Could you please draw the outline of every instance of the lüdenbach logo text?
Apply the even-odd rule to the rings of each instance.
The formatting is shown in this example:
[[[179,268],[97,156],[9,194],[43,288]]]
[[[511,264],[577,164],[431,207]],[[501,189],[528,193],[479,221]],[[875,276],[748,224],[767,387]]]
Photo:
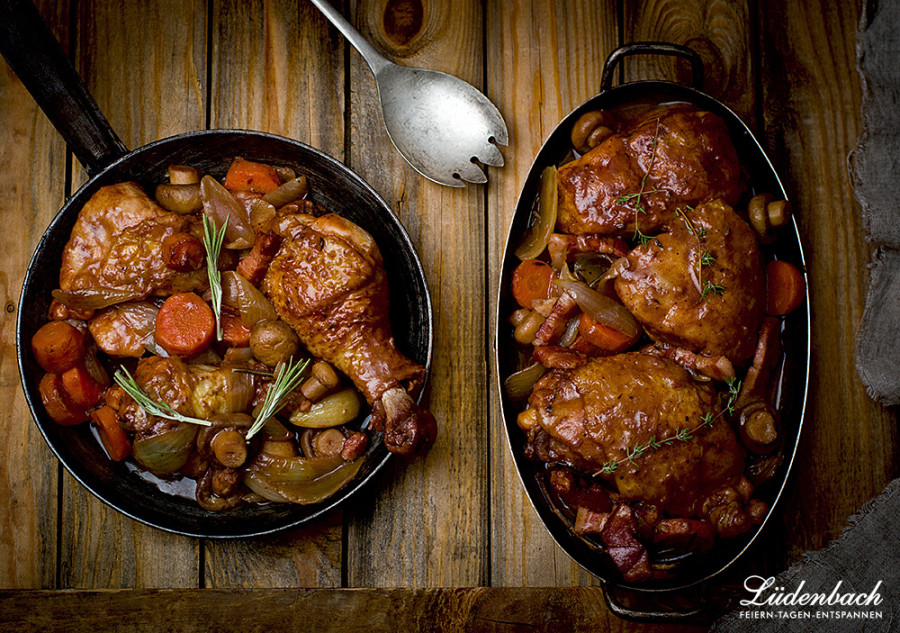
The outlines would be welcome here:
[[[801,581],[794,591],[789,592],[783,587],[775,585],[775,577],[764,578],[760,576],[750,576],[745,581],[744,586],[747,591],[754,595],[752,599],[746,599],[739,601],[742,606],[865,606],[881,605],[883,598],[878,591],[883,582],[879,580],[869,593],[845,592],[841,592],[842,581],[838,581],[830,593],[826,592],[804,592],[805,581]]]

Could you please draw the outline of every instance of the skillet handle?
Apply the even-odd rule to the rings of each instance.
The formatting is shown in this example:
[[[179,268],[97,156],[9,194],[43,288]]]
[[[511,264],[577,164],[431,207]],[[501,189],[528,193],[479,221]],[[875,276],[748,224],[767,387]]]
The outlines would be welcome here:
[[[4,16],[0,23],[0,52],[91,176],[95,174],[129,151],[113,130],[85,85],[75,70],[48,26],[31,0],[0,0],[0,15]]]
[[[676,44],[660,42],[635,42],[621,46],[610,53],[604,65],[601,81],[601,91],[607,91],[612,87],[613,73],[620,61],[629,56],[642,54],[676,56],[687,60],[691,63],[692,75],[692,87],[698,90],[702,88],[704,76],[704,70],[702,60],[697,52],[688,47]]]
[[[619,618],[637,622],[678,622],[693,621],[700,622],[703,616],[707,611],[708,601],[706,592],[701,592],[695,603],[684,607],[667,608],[654,605],[652,609],[639,608],[626,606],[616,594],[616,588],[608,583],[603,583],[602,592],[608,609]]]

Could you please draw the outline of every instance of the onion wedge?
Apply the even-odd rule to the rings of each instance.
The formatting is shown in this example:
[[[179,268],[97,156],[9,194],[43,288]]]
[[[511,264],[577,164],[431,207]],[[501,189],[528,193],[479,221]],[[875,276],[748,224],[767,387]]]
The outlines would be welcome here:
[[[339,457],[303,458],[289,458],[275,457],[262,453],[245,469],[244,482],[252,491],[271,501],[304,504],[316,503],[330,497],[352,479],[360,469],[365,458],[361,457],[351,462],[345,462]]]
[[[545,374],[547,370],[541,363],[534,363],[533,365],[512,374],[504,380],[504,386],[509,397],[513,399],[523,399],[529,396],[537,381]]]
[[[612,299],[592,289],[585,283],[580,281],[556,280],[555,283],[563,290],[572,295],[582,310],[595,320],[629,337],[636,337],[640,331],[640,327],[631,313],[623,306]]]
[[[544,169],[541,176],[541,185],[537,220],[530,228],[524,240],[515,251],[515,255],[521,260],[536,259],[547,247],[549,239],[555,228],[557,217],[558,194],[557,189],[557,167],[552,165]]]

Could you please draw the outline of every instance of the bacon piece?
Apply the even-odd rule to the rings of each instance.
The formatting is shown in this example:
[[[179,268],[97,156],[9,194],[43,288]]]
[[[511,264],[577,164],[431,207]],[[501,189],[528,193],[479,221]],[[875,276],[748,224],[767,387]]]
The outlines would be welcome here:
[[[587,534],[601,534],[611,515],[609,512],[596,512],[584,507],[578,507],[574,529],[575,533],[580,535]]]
[[[270,263],[279,250],[282,240],[281,236],[273,232],[257,233],[252,249],[240,262],[237,267],[237,272],[254,285],[258,286]]]
[[[765,317],[760,327],[757,346],[755,352],[752,365],[745,375],[737,402],[735,407],[740,408],[749,401],[761,397],[767,404],[769,399],[764,392],[767,386],[770,375],[776,364],[780,355],[779,328],[779,320],[774,317]]]
[[[576,313],[578,309],[578,304],[572,295],[568,293],[563,293],[556,301],[551,312],[536,334],[533,343],[536,347],[555,344],[559,341],[566,329],[568,322]]]
[[[631,507],[623,504],[619,506],[604,526],[600,535],[602,540],[607,547],[608,554],[627,582],[637,582],[649,578],[652,574],[649,563],[649,556],[647,550],[635,537],[638,527]]]
[[[726,356],[707,356],[695,353],[683,348],[671,346],[661,343],[657,343],[642,350],[643,352],[672,360],[684,367],[719,381],[726,382],[736,376],[732,363]]]
[[[533,355],[535,360],[544,366],[551,369],[572,369],[583,366],[587,363],[587,357],[580,353],[558,345],[544,345],[546,346],[535,347]]]
[[[591,253],[615,255],[617,257],[623,257],[627,255],[629,250],[627,243],[621,239],[597,234],[572,235],[568,234],[553,233],[549,238],[548,245],[548,250],[555,267],[559,268],[566,261],[570,261],[580,254]]]

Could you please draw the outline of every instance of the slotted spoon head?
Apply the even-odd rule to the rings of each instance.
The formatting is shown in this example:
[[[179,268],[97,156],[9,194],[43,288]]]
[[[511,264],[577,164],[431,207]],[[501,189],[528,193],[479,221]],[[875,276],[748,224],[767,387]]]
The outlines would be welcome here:
[[[405,67],[390,63],[379,68],[375,75],[385,124],[392,142],[412,167],[427,178],[442,185],[462,187],[466,181],[478,184],[485,183],[488,179],[477,163],[500,167],[505,163],[498,146],[508,144],[507,127],[497,108],[478,90],[459,78],[440,72]]]

